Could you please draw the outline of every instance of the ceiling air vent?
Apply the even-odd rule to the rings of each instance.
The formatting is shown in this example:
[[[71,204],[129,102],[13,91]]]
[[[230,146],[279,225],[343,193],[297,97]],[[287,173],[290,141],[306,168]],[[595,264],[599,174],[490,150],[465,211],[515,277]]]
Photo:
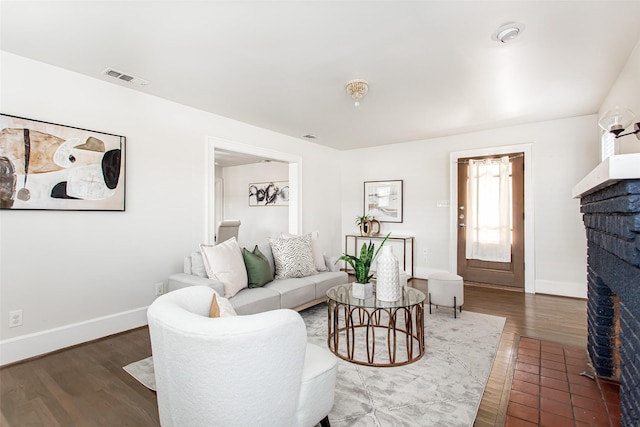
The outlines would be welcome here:
[[[144,86],[148,85],[150,82],[147,80],[127,74],[121,72],[110,68],[108,68],[103,71],[103,74],[114,78],[120,80],[133,84]]]

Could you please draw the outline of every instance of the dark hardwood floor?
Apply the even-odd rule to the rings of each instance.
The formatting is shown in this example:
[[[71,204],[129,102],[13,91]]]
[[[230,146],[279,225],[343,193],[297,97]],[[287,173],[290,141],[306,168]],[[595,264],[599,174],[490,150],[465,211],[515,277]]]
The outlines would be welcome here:
[[[155,395],[127,374],[122,367],[129,363],[149,356],[151,352],[148,329],[144,327],[9,366],[0,369],[0,427],[47,426],[159,426]],[[502,316],[507,320],[491,375],[475,422],[476,426],[499,426],[504,425],[513,369],[513,360],[520,336],[524,336],[578,346],[586,346],[586,300],[528,294],[466,285],[464,310]],[[411,285],[426,290],[426,280],[414,279]]]

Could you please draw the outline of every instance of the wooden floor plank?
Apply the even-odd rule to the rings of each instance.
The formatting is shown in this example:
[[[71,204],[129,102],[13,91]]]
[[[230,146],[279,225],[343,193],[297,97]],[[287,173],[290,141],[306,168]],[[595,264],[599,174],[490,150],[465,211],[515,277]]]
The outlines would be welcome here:
[[[120,425],[143,426],[159,426],[155,393],[145,388],[122,369],[125,365],[149,356],[151,351],[148,329],[144,327],[6,367],[0,369],[0,427],[45,426],[109,426]],[[504,425],[506,410],[513,372],[512,359],[517,349],[519,337],[526,336],[586,348],[586,300],[531,294],[474,286],[465,286],[465,302],[463,310],[501,316],[507,319],[495,360],[475,422],[476,427],[491,427]],[[427,281],[413,278],[411,285],[427,291]]]

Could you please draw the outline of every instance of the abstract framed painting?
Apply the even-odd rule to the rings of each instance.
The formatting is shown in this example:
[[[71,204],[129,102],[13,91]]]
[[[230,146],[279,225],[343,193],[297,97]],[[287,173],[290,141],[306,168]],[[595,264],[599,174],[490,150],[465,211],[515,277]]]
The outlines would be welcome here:
[[[276,182],[254,183],[249,183],[249,206],[289,206],[289,181],[274,181]]]
[[[125,137],[117,135],[8,115],[0,113],[0,210],[80,210],[125,211]]]
[[[364,214],[373,217],[381,222],[386,222],[403,223],[403,180],[392,180],[390,181],[368,181],[364,182]]]

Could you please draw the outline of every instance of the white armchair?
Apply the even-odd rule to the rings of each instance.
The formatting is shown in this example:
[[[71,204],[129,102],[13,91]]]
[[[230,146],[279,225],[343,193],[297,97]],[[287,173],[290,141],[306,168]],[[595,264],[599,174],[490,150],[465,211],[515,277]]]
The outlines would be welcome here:
[[[324,426],[329,426],[328,415],[333,405],[337,365],[335,357],[327,350],[307,343],[306,328],[301,316],[295,311],[283,309],[242,316],[209,318],[209,311],[214,291],[210,287],[194,286],[174,291],[157,298],[148,309],[148,318],[154,364],[160,420],[162,426],[291,426],[310,427],[320,423]]]

